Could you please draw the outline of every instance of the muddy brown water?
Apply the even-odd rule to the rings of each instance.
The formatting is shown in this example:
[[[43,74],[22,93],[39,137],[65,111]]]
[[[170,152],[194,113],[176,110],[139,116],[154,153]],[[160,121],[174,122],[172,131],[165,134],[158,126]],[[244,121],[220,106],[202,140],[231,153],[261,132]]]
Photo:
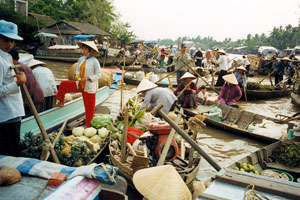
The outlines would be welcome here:
[[[205,152],[207,152],[222,168],[229,165],[243,157],[263,147],[263,144],[253,140],[239,137],[230,133],[209,127],[205,127],[198,136],[198,141]],[[237,103],[244,109],[253,112],[273,117],[277,114],[281,114],[290,116],[300,111],[299,109],[291,103],[290,97],[285,97],[276,99],[244,102],[244,101]],[[68,70],[72,63],[51,62],[45,61],[50,69],[53,71],[56,78],[61,79],[67,78],[68,74]],[[120,109],[120,101],[121,91],[118,89],[113,93],[103,105],[109,107],[113,116],[117,115]],[[208,177],[216,172],[214,170],[203,158],[201,164],[201,168],[198,175],[199,179],[203,180],[206,175]],[[125,85],[123,96],[123,102],[125,102],[136,94],[135,87],[137,86]],[[260,76],[256,77],[252,77],[247,80],[251,81],[260,81],[263,77]],[[214,92],[209,92],[209,99],[215,99],[217,96]],[[175,76],[174,74],[170,80],[175,81]],[[265,80],[264,83],[269,84],[269,80]],[[159,74],[159,78],[163,76],[163,74]]]

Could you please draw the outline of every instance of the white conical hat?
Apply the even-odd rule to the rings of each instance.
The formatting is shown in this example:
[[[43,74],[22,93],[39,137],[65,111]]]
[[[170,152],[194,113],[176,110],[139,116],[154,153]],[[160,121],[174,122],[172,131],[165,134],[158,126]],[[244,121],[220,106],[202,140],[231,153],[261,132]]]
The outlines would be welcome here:
[[[191,78],[196,79],[196,77],[190,73],[188,72],[187,72],[179,79],[181,80],[187,78]]]
[[[236,85],[238,85],[238,82],[234,74],[230,74],[223,76],[223,78],[226,82]]]
[[[47,64],[41,61],[34,59],[32,59],[27,65],[28,67],[32,67],[38,65],[47,65]]]
[[[144,79],[140,82],[140,83],[137,88],[137,93],[151,89],[152,89],[156,87],[157,87],[159,86],[154,83],[148,80]]]
[[[288,62],[292,61],[287,57],[285,57],[280,60],[285,61],[290,61]]]
[[[98,53],[99,53],[98,49],[95,43],[93,42],[95,41],[82,41],[78,43],[78,46],[82,47],[82,43],[83,44],[91,48],[97,52]]]
[[[219,52],[217,53],[221,53],[226,54],[226,52],[222,49],[217,51]]]
[[[190,191],[181,177],[172,165],[164,165],[160,166],[152,167],[139,170],[134,174],[133,178],[133,182],[136,189],[146,198],[150,200],[191,200],[192,196]]]
[[[242,70],[246,72],[247,72],[246,68],[242,66],[240,66],[235,69],[237,69]]]

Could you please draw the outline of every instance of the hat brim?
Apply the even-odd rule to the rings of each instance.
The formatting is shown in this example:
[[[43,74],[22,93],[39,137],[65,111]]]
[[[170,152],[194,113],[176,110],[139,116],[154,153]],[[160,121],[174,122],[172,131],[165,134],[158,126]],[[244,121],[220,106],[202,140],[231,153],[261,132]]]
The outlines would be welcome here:
[[[18,40],[22,41],[23,39],[23,38],[15,34],[10,33],[12,34],[8,33],[2,33],[0,34],[6,37],[11,39]]]

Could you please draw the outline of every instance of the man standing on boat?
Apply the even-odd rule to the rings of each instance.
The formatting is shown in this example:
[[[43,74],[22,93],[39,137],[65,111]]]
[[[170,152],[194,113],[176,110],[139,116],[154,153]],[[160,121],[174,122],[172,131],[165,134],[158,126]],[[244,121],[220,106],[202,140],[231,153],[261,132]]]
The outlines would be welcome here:
[[[191,58],[189,54],[190,53],[186,53],[186,46],[187,45],[183,44],[181,46],[181,52],[178,54],[177,52],[175,59],[176,61],[175,70],[177,70],[177,84],[179,85],[182,81],[180,79],[188,70],[186,64],[189,64],[191,62]]]
[[[19,145],[20,137],[21,117],[25,115],[23,104],[23,101],[20,88],[18,87],[26,82],[26,77],[24,71],[17,74],[10,67],[14,65],[11,56],[8,52],[13,48],[16,40],[24,40],[18,34],[18,28],[16,24],[2,20],[0,20],[0,87],[0,151],[0,155],[19,156],[20,152]]]
[[[77,81],[62,81],[59,88],[57,95],[57,99],[61,101],[56,105],[63,108],[64,104],[65,93],[78,92],[82,92],[83,100],[85,109],[86,117],[85,123],[86,127],[90,127],[90,122],[92,119],[94,114],[96,101],[96,93],[98,90],[98,81],[101,76],[101,72],[100,65],[98,61],[94,55],[99,52],[96,45],[93,41],[84,41],[79,43],[79,45],[82,49],[83,56],[79,58],[78,63],[76,70],[76,75]]]
[[[218,79],[215,86],[222,86],[224,85],[224,81],[222,77],[227,74],[227,72],[229,68],[230,59],[229,59],[224,50],[220,49],[222,50],[218,50],[218,52],[219,56],[217,60],[213,58],[212,57],[212,61],[216,64],[219,64],[220,70],[218,77]]]
[[[161,88],[157,85],[149,80],[143,79],[140,83],[137,88],[137,93],[142,93],[145,97],[144,96],[144,101],[140,109],[140,110],[147,109],[149,106],[149,110],[153,109],[154,107],[158,105],[163,104],[163,108],[161,109],[166,115],[169,111],[173,109],[175,105],[175,101],[178,99],[176,97],[169,89],[165,88]]]
[[[244,66],[239,66],[238,68],[237,66],[236,72],[234,74],[238,82],[238,86],[239,85],[241,89],[245,87],[247,87],[247,83],[246,72],[247,72],[246,68],[242,67]]]
[[[276,70],[275,73],[275,85],[277,85],[283,80],[283,76],[287,68],[289,68],[290,71],[293,71],[294,70],[292,66],[291,66],[289,62],[292,61],[287,57],[283,57],[285,58],[282,58],[280,62],[279,62],[274,66],[274,70]]]
[[[108,40],[105,36],[103,39],[103,44],[102,48],[103,54],[103,58],[105,58],[105,60],[108,56],[108,47],[109,45]]]
[[[196,59],[195,64],[196,66],[201,67],[202,64],[203,54],[201,51],[201,47],[200,49],[199,47],[195,54],[195,61]]]
[[[215,101],[215,103],[218,103],[227,105],[237,107],[236,102],[239,101],[242,96],[242,92],[239,86],[238,87],[238,82],[234,74],[230,74],[223,76],[223,80],[224,78],[225,82],[220,92],[218,97]]]

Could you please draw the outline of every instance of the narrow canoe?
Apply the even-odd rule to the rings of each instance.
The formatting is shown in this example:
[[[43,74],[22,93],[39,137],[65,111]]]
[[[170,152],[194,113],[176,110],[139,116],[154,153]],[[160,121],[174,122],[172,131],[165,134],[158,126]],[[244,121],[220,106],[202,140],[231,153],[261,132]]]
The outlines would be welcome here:
[[[55,107],[46,111],[39,113],[40,118],[44,126],[45,130],[49,133],[60,128],[64,121],[68,120],[67,124],[85,115],[85,113],[82,96],[67,103],[66,103],[64,107]],[[122,74],[118,72],[118,73],[114,72],[114,81],[113,85],[109,88],[106,86],[98,89],[96,96],[96,106],[101,104],[114,92],[120,81]],[[31,116],[22,120],[20,136],[23,138],[26,132],[31,131],[35,134],[39,134],[40,130],[38,125],[34,117],[35,116]]]
[[[283,143],[295,141],[299,142],[300,138],[294,138],[287,140],[283,141],[279,141],[263,148],[243,158],[224,169],[221,170],[216,176],[212,184],[208,187],[204,193],[202,193],[198,199],[207,199],[203,197],[210,197],[210,199],[238,199],[244,195],[245,189],[249,184],[254,184],[254,190],[258,191],[268,197],[277,196],[283,197],[285,199],[300,199],[300,184],[295,181],[300,175],[300,167],[290,168],[285,166],[281,164],[274,162],[270,162],[270,156],[273,150]],[[259,173],[263,170],[269,169],[273,169],[282,171],[286,172],[290,174],[294,177],[294,182],[276,178],[259,175],[251,173],[234,170],[235,167],[239,168],[243,168],[242,163],[250,163]],[[249,190],[252,188],[250,186]]]
[[[218,122],[208,117],[206,117],[204,122],[208,125],[227,131],[230,133],[236,134],[240,136],[249,138],[260,141],[260,142],[268,144],[275,142],[280,139],[276,137],[272,137],[271,129],[270,131],[270,136],[265,134],[263,135],[258,133],[252,132],[254,133],[248,131],[248,126],[252,123],[261,123],[264,119],[272,121],[277,124],[279,124],[279,120],[269,117],[236,108],[221,104],[217,104],[218,107],[221,108],[223,114],[222,118],[220,122]],[[187,115],[194,116],[197,114],[210,111],[210,105],[216,105],[213,101],[208,101],[204,102],[200,100],[201,103],[205,103],[204,105],[200,105],[197,109],[192,111],[185,108],[185,112]]]

